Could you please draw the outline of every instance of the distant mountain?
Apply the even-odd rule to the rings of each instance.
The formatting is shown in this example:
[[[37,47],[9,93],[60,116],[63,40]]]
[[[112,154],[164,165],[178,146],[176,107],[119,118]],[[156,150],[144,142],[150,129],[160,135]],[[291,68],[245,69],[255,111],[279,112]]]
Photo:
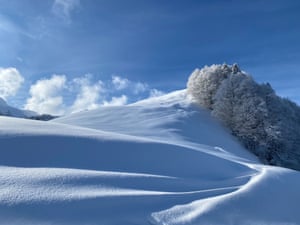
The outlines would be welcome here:
[[[38,116],[38,113],[32,111],[26,110],[21,110],[19,109],[8,105],[4,99],[0,98],[0,115],[5,116],[15,117],[22,118],[27,118],[35,116]]]
[[[22,110],[8,105],[4,99],[0,98],[0,116],[5,116],[30,119],[36,120],[40,120],[47,121],[58,117],[54,116],[47,114],[43,114],[41,115],[33,111],[26,110]]]

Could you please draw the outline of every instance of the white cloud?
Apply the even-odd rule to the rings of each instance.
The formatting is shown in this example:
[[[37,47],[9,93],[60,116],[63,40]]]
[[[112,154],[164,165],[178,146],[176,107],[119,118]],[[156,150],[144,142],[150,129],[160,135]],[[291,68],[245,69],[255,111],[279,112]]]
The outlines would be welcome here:
[[[49,79],[44,79],[38,80],[35,84],[30,87],[30,93],[31,97],[28,99],[24,108],[28,110],[32,110],[42,114],[45,113],[56,115],[62,115],[65,111],[63,103],[63,98],[61,95],[62,90],[65,88],[66,81],[66,77],[63,75],[54,75]]]
[[[103,104],[103,106],[117,106],[126,105],[128,100],[127,96],[125,95],[123,95],[119,97],[112,97],[112,100],[108,102],[109,101],[104,101]]]
[[[30,87],[30,98],[28,98],[24,108],[30,110],[43,114],[61,115],[68,113],[73,113],[81,111],[97,109],[101,106],[118,106],[125,105],[129,102],[147,97],[148,93],[150,97],[159,96],[164,93],[156,89],[150,89],[148,84],[139,82],[135,82],[119,76],[113,76],[111,80],[104,81],[94,79],[93,75],[89,74],[71,80],[68,81],[66,75],[53,75],[51,78],[39,80]],[[119,96],[115,96],[117,92]]]
[[[80,6],[80,0],[54,0],[54,2],[52,8],[53,13],[57,16],[64,20],[65,22],[70,23],[71,21],[71,12],[75,10],[76,8]]]
[[[151,89],[150,92],[149,98],[150,96],[150,98],[154,97],[158,97],[164,95],[165,93],[157,89]]]
[[[137,95],[138,94],[145,92],[149,90],[149,86],[146,83],[138,82],[131,81],[126,78],[124,78],[120,76],[114,76],[116,75],[112,76],[112,83],[115,89],[119,91],[119,90],[123,90],[127,89],[131,91],[133,93]]]
[[[120,90],[126,89],[129,86],[130,82],[128,79],[120,77],[121,76],[112,76],[112,82],[115,88],[115,89]]]
[[[78,85],[79,85],[79,92],[73,104],[70,109],[72,113],[81,111],[86,110],[90,110],[95,109],[99,107],[98,101],[100,97],[100,93],[103,92],[103,82],[101,81],[96,82],[98,83],[92,84],[91,85],[91,80],[90,82],[91,77],[87,75],[85,77],[79,78],[74,79],[74,83]]]
[[[15,68],[0,68],[0,97],[5,99],[10,96],[14,96],[17,92],[18,90],[21,86],[24,81],[24,79],[17,69]]]
[[[134,94],[138,94],[146,91],[150,88],[149,87],[147,84],[139,82],[138,82],[134,84],[133,91]]]

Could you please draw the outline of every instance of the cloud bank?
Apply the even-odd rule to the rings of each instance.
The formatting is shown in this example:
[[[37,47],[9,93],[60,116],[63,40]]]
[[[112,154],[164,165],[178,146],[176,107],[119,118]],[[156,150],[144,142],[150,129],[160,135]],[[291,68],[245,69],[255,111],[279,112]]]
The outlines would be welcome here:
[[[127,78],[123,78],[119,76],[112,76],[112,84],[114,85],[115,89],[120,90],[126,89],[129,86],[130,82]]]
[[[24,109],[31,110],[41,114],[45,114],[60,115],[78,112],[88,110],[96,109],[102,106],[116,106],[125,105],[131,102],[138,100],[143,96],[142,98],[159,96],[164,93],[156,89],[151,89],[148,84],[140,82],[130,81],[129,79],[115,75],[111,77],[111,80],[104,81],[95,79],[91,73],[83,76],[68,80],[66,75],[53,75],[49,78],[44,78],[37,81],[30,88],[30,96],[27,100]]]
[[[17,92],[21,86],[24,81],[24,79],[17,69],[15,68],[0,68],[0,97],[4,99],[5,99],[8,97],[16,95]]]
[[[95,84],[91,84],[91,77],[87,75],[81,78],[76,78],[72,81],[75,85],[79,86],[79,93],[78,93],[74,102],[70,109],[71,114],[72,113],[77,112],[84,110],[90,110],[98,108],[99,106],[98,100],[100,99],[100,94],[104,91],[103,82],[99,80]]]
[[[42,114],[46,114],[61,115],[65,113],[64,105],[63,102],[63,98],[61,94],[66,84],[66,75],[54,75],[49,79],[44,79],[38,80],[35,84],[30,87],[30,93],[31,97],[26,101],[25,109],[35,111]]]

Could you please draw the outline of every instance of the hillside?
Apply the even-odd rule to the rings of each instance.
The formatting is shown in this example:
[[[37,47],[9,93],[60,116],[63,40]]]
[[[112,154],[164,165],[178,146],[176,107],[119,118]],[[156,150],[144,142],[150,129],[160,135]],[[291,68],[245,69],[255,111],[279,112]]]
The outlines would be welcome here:
[[[146,100],[125,106],[113,107],[103,107],[96,110],[78,113],[46,122],[4,117],[0,117],[0,142],[1,146],[0,169],[0,223],[11,225],[85,224],[89,225],[100,224],[114,225],[125,224],[158,224],[162,225],[181,224],[274,224],[300,224],[300,216],[297,209],[299,200],[300,176],[299,172],[276,167],[262,165],[257,158],[246,150],[231,136],[229,131],[212,118],[209,112],[198,108],[186,94],[185,89],[163,96]]]
[[[37,116],[38,114],[32,111],[25,110],[21,110],[14,107],[10,106],[6,103],[6,101],[1,98],[0,99],[0,116],[8,116],[22,118],[26,118],[34,116]]]
[[[232,65],[222,64],[207,66],[201,69],[196,69],[189,78],[187,85],[187,91],[200,106],[210,110],[212,115],[230,129],[232,134],[237,137],[244,146],[260,158],[260,160],[267,164],[280,166],[300,171],[300,107],[295,103],[285,98],[278,96],[269,83],[261,84],[257,83],[250,75],[240,69],[237,64]]]

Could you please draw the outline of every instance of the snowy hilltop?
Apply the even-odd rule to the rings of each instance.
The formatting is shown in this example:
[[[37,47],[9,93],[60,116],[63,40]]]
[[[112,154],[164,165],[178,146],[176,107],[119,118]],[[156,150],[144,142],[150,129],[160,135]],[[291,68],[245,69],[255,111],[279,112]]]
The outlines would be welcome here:
[[[225,64],[217,65],[207,66],[200,70],[196,69],[189,78],[187,86],[187,90],[200,105],[210,110],[212,115],[221,120],[244,145],[248,149],[257,155],[264,162],[274,165],[282,166],[294,169],[300,170],[300,107],[289,100],[277,96],[269,84],[257,84],[250,75],[240,70],[236,64],[231,66]]]
[[[98,224],[113,225],[184,225],[197,225],[201,224],[220,225],[228,224],[237,225],[264,224],[273,225],[300,224],[300,216],[298,206],[300,199],[300,172],[262,164],[255,155],[243,147],[230,131],[211,115],[209,111],[198,106],[195,102],[195,97],[190,96],[190,82],[187,90],[180,90],[165,95],[144,100],[130,105],[105,107],[64,116],[47,122],[0,116],[0,224],[11,225],[94,225]],[[238,74],[233,67],[229,67],[230,74]],[[206,107],[214,110],[214,105]],[[205,68],[210,71],[213,66]]]

